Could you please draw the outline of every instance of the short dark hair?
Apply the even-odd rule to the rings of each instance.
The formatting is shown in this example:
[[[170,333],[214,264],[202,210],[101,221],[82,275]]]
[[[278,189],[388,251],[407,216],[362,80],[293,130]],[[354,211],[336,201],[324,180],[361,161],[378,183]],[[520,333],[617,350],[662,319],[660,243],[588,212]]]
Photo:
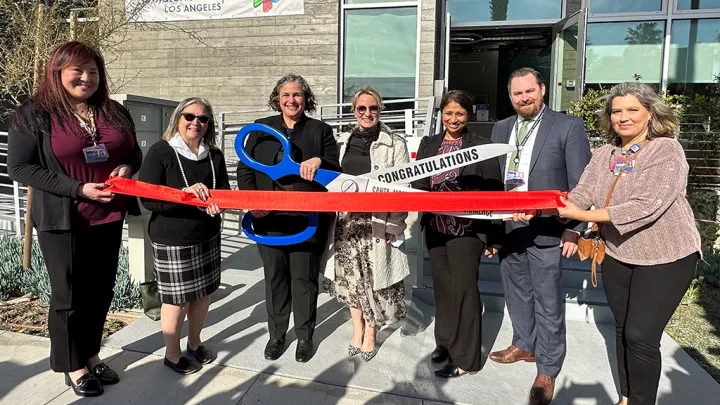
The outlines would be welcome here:
[[[465,109],[468,115],[471,115],[473,110],[473,103],[472,98],[467,92],[460,90],[451,90],[445,94],[441,100],[440,111],[442,112],[447,105],[452,102],[459,104],[463,109]]]
[[[279,112],[281,111],[279,97],[280,90],[286,83],[295,82],[300,88],[302,90],[305,101],[305,106],[304,111],[311,113],[315,111],[316,107],[316,102],[314,94],[306,81],[302,76],[294,74],[288,74],[280,79],[276,84],[270,96],[267,104],[274,110]]]
[[[511,83],[513,79],[519,77],[523,77],[532,74],[535,78],[536,82],[539,87],[542,87],[544,84],[542,76],[539,72],[532,68],[528,67],[524,67],[516,70],[512,72],[508,80],[508,93],[510,93]]]

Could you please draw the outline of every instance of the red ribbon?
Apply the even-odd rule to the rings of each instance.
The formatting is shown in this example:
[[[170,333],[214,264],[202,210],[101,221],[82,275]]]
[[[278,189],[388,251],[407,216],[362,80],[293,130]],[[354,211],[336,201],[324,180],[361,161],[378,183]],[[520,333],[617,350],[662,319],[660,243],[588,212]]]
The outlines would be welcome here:
[[[560,200],[561,195],[566,199],[568,194],[557,191],[501,192],[437,192],[421,193],[417,192],[369,193],[270,191],[224,190],[210,190],[211,197],[205,203],[193,195],[171,187],[155,185],[125,178],[115,177],[105,182],[110,186],[105,190],[115,193],[175,203],[206,207],[214,202],[222,209],[321,212],[448,212],[471,211],[491,211],[512,212],[536,209],[553,209],[563,205]]]

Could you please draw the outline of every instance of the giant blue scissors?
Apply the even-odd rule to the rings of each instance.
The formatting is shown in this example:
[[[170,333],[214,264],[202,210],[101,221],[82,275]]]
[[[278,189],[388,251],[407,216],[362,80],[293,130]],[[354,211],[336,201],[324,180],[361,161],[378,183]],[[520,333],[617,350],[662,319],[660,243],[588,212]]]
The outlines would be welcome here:
[[[300,164],[294,161],[291,156],[292,147],[289,140],[282,132],[264,124],[253,123],[245,126],[238,132],[235,141],[235,148],[240,161],[250,168],[263,173],[275,181],[283,177],[291,175],[300,175]],[[323,186],[329,191],[340,192],[368,192],[378,190],[385,192],[425,192],[408,187],[381,182],[368,177],[350,175],[324,169],[318,169],[313,180]],[[248,238],[258,243],[270,246],[288,245],[300,243],[310,238],[316,232],[318,224],[318,213],[309,213],[308,227],[303,231],[294,235],[280,236],[270,236],[257,234],[254,230],[252,224],[255,217],[249,212],[243,216],[241,224],[243,230]],[[260,163],[251,157],[244,148],[245,140],[249,134],[256,131],[266,133],[276,138],[280,143],[284,153],[280,162],[271,166]],[[506,149],[498,151],[489,152],[487,158],[501,155],[508,152]],[[458,212],[459,216],[474,217],[471,215],[462,215]],[[510,148],[506,144],[504,149]]]

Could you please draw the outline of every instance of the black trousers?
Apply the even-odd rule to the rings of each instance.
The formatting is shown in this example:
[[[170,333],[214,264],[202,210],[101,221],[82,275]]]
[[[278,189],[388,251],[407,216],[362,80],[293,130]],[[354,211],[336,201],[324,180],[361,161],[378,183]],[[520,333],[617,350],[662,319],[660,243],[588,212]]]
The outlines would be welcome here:
[[[50,363],[52,370],[59,372],[75,371],[87,366],[87,360],[99,353],[106,316],[113,298],[119,251],[121,244],[123,220],[95,226],[76,231],[52,232],[38,232],[39,242],[49,274],[51,289],[51,295],[48,322],[51,346]]]
[[[694,276],[697,257],[696,253],[671,263],[651,266],[639,266],[623,263],[607,256],[602,265],[603,282],[608,301],[615,318],[616,326],[616,345],[618,369],[622,395],[628,397],[630,405],[655,405],[661,369],[660,340],[664,329],[688,288]]]
[[[456,237],[444,234],[427,227],[425,232],[426,242],[431,264],[435,302],[435,334],[436,346],[448,349],[451,364],[467,371],[478,371],[481,367],[482,318],[482,304],[478,286],[479,266],[484,244],[476,235]]]
[[[312,339],[316,321],[320,261],[324,248],[324,237],[321,241],[314,240],[294,245],[278,246],[257,245],[263,263],[266,287],[266,304],[268,315],[268,331],[271,339],[279,339],[287,332],[291,310],[293,311],[295,330],[298,339],[303,340]],[[323,232],[327,233],[327,229],[318,228],[318,233]]]

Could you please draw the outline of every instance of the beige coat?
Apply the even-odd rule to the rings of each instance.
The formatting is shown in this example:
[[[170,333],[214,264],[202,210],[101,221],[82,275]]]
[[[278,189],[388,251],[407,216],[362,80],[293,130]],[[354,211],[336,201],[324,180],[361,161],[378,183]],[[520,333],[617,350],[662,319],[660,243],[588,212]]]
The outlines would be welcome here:
[[[373,287],[375,291],[387,288],[396,283],[401,281],[409,275],[409,265],[403,245],[396,247],[386,242],[386,233],[396,235],[403,235],[406,225],[407,213],[372,213],[372,228],[373,248],[370,254],[373,261]],[[404,137],[394,134],[392,130],[381,123],[381,130],[377,141],[372,143],[370,153],[372,171],[380,170],[409,162],[409,154]],[[323,263],[325,268],[323,273],[326,278],[335,280],[335,263],[334,246],[336,221],[334,220],[330,228],[328,248],[325,253]],[[350,131],[339,135],[337,139],[340,150],[340,161],[342,161],[350,135]]]

